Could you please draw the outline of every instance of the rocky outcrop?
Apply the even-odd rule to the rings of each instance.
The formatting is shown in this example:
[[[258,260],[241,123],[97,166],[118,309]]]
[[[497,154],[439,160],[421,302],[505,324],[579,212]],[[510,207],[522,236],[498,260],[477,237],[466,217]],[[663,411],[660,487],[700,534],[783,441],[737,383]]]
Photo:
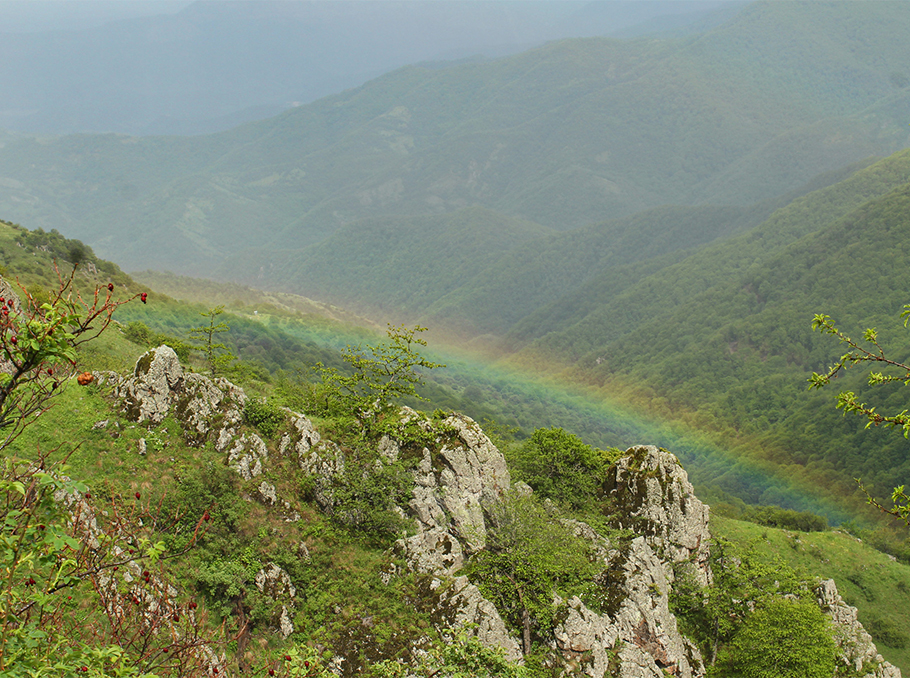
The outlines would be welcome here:
[[[592,611],[578,597],[570,598],[565,619],[555,630],[556,647],[568,669],[593,678],[616,676],[620,678],[662,677],[668,675],[692,678],[704,675],[704,667],[700,653],[678,630],[675,618],[669,610],[670,583],[664,575],[662,564],[644,537],[637,537],[621,549],[611,549],[604,561],[604,570],[596,581],[599,612]],[[590,537],[602,545],[606,540],[595,533]]]
[[[147,352],[140,357],[135,366],[133,376],[118,385],[115,395],[121,399],[124,412],[131,419],[138,422],[148,421],[153,424],[159,424],[167,415],[174,400],[174,395],[181,390],[183,381],[183,369],[175,352],[170,347],[162,346]]]
[[[153,425],[159,424],[172,410],[183,425],[187,442],[193,445],[200,445],[210,438],[217,440],[226,436],[231,437],[233,430],[242,420],[246,397],[243,390],[222,378],[211,379],[199,374],[185,373],[175,352],[169,346],[163,345],[144,353],[138,360],[132,376],[117,384],[114,393],[122,402],[122,409],[129,418],[138,422],[148,422]]]
[[[132,420],[154,426],[161,423],[168,414],[173,414],[182,425],[184,437],[189,445],[199,446],[212,439],[217,450],[225,454],[228,465],[238,472],[244,480],[250,481],[263,474],[268,455],[267,445],[259,436],[252,432],[240,433],[246,396],[243,390],[226,379],[219,377],[212,379],[202,375],[184,371],[173,349],[164,345],[146,352],[138,359],[132,376],[125,379],[115,378],[114,373],[95,373],[97,383],[114,384],[114,396],[120,399],[122,411]],[[270,505],[283,507],[293,519],[299,518],[288,502],[280,499],[274,486],[262,479],[254,496]],[[148,451],[144,437],[139,443],[139,453],[143,455]]]
[[[445,616],[448,627],[452,629],[467,628],[486,646],[501,648],[508,659],[515,661],[521,660],[522,654],[518,641],[510,636],[504,622],[493,604],[484,598],[477,586],[470,583],[467,577],[462,576],[451,579],[446,589],[441,592],[438,603],[439,611]]]
[[[832,619],[835,640],[840,652],[839,661],[847,667],[863,678],[901,678],[901,671],[883,659],[871,638],[858,619],[857,609],[846,604],[838,592],[835,582],[829,579],[821,582],[815,590],[816,598],[820,608]]]
[[[709,509],[696,496],[686,473],[675,456],[654,446],[631,447],[612,467],[605,487],[614,506],[613,519],[617,527],[631,529],[634,533],[645,536],[649,545],[664,561],[665,574],[672,580],[674,564],[687,564],[691,575],[702,585],[708,585],[712,579],[708,558],[710,554]]]

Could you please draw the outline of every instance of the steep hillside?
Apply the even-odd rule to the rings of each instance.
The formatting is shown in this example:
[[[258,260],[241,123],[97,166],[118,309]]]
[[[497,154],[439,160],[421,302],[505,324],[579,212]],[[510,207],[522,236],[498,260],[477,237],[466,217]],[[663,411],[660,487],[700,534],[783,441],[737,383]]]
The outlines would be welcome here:
[[[512,332],[516,341],[538,335],[513,360],[526,366],[561,363],[573,378],[599,385],[605,394],[627,394],[656,415],[687,420],[700,429],[722,431],[727,441],[740,437],[743,452],[768,460],[791,477],[816,486],[836,485],[845,497],[855,490],[850,479],[861,476],[884,495],[910,474],[910,458],[905,439],[886,431],[862,431],[862,422],[842,418],[831,406],[833,393],[806,393],[806,379],[812,370],[821,370],[840,353],[833,341],[809,331],[813,313],[830,313],[855,337],[868,325],[880,328],[882,340],[899,358],[907,353],[907,336],[897,317],[910,285],[907,262],[910,155],[904,152],[858,172],[846,181],[797,200],[748,233],[708,247],[678,264],[664,267],[625,289],[607,274],[525,320]],[[906,406],[900,390],[886,389],[878,393],[882,405],[899,411]],[[864,391],[862,374],[844,376],[837,389]]]
[[[439,68],[407,67],[358,88],[222,134],[188,139],[81,136],[37,139],[8,138],[0,153],[0,209],[11,218],[46,228],[61,226],[129,269],[156,267],[184,273],[211,273],[224,256],[247,252],[248,271],[267,265],[273,252],[296,250],[319,241],[345,224],[366,218],[448,212],[475,205],[562,231],[664,204],[720,203],[745,205],[786,192],[820,173],[873,154],[884,155],[906,145],[904,68],[909,56],[905,39],[910,12],[902,3],[770,3],[752,4],[727,23],[704,34],[683,38],[629,40],[587,39],[563,41],[500,60]]]

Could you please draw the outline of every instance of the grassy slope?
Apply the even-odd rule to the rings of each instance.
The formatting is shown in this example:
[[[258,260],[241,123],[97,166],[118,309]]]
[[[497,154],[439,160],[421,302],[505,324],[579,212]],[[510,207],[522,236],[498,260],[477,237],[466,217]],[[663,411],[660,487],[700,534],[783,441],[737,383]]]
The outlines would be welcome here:
[[[888,556],[866,545],[851,535],[838,531],[803,533],[777,529],[717,516],[711,516],[711,531],[714,536],[728,539],[745,547],[753,543],[757,552],[767,557],[779,556],[798,571],[820,579],[834,579],[843,598],[859,610],[859,619],[867,628],[884,658],[906,672],[910,669],[910,642],[905,631],[910,625],[910,566],[895,561]],[[892,647],[881,640],[890,638],[894,642],[894,636],[883,629],[896,629],[908,642],[902,647]]]

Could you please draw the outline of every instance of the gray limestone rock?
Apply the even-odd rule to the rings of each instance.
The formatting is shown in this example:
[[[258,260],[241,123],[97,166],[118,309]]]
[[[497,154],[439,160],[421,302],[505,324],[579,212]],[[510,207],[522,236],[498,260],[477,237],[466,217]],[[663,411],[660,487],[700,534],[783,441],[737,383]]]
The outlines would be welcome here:
[[[266,594],[274,600],[288,599],[296,597],[296,589],[288,573],[282,568],[274,563],[269,563],[256,574],[254,582],[259,591]]]
[[[838,592],[835,582],[829,579],[821,582],[815,590],[816,598],[821,610],[831,617],[835,632],[835,641],[840,651],[839,661],[864,678],[901,678],[901,670],[885,661],[879,653],[872,639],[858,620],[857,609],[846,604]]]
[[[175,352],[169,346],[160,346],[143,354],[138,360],[135,366],[133,376],[125,380],[116,387],[115,395],[123,401],[123,408],[129,418],[139,422],[148,421],[154,424],[160,423],[168,413],[172,400],[172,393],[180,389],[184,377],[184,373]]]
[[[270,505],[275,505],[278,501],[276,489],[273,485],[265,481],[262,481],[258,488],[259,495],[262,500]]]
[[[422,573],[450,575],[460,569],[464,563],[464,555],[460,542],[449,532],[439,528],[421,531],[410,537],[396,541],[396,549],[402,556],[411,570]]]
[[[282,606],[282,610],[279,619],[278,630],[283,639],[288,638],[295,630],[290,615],[286,606]]]
[[[218,377],[213,380],[199,374],[186,374],[180,392],[174,400],[175,414],[184,425],[185,437],[191,445],[202,445],[208,437],[217,417],[220,429],[233,428],[242,422],[246,397],[244,391],[225,379]]]
[[[665,562],[666,575],[672,579],[673,563],[690,563],[690,571],[698,583],[706,585],[713,581],[708,560],[709,556],[710,533],[708,529],[709,508],[696,497],[686,473],[675,456],[654,446],[631,447],[612,467],[606,483],[606,489],[615,506],[615,522],[617,526],[631,529],[637,534],[646,536],[649,544]]]
[[[639,678],[672,675],[684,678],[699,678],[704,675],[704,666],[699,651],[679,633],[675,618],[669,610],[669,584],[660,561],[643,536],[632,540],[624,552],[613,550],[607,567],[596,582],[600,590],[602,612],[591,611],[577,596],[569,601],[566,619],[555,630],[556,645],[567,667],[576,667],[582,674],[596,678],[615,675],[619,678]]]
[[[238,472],[246,481],[261,475],[263,470],[262,463],[268,456],[268,451],[264,442],[256,434],[248,433],[234,440],[234,444],[228,452],[228,464]]]
[[[440,592],[439,601],[441,611],[448,616],[448,624],[450,628],[459,628],[468,626],[484,646],[502,648],[507,658],[514,661],[521,659],[522,655],[518,642],[510,636],[498,612],[493,604],[484,598],[477,587],[469,582],[467,577],[461,576],[450,580],[448,586]]]
[[[173,410],[176,417],[183,425],[187,442],[192,445],[201,445],[210,437],[216,440],[216,448],[224,452],[233,442],[234,430],[242,420],[246,397],[243,390],[223,378],[210,379],[204,375],[185,373],[173,349],[163,345],[144,353],[137,361],[133,376],[118,383],[114,391],[115,396],[121,399],[123,411],[134,421],[158,424]]]

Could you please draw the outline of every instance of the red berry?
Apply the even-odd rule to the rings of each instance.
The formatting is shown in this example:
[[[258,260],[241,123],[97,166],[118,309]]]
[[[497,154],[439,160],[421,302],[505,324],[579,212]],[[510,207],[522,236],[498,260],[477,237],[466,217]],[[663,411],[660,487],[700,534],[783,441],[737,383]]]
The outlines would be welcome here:
[[[117,566],[115,566],[111,569],[116,572],[117,571],[119,570],[119,567]]]
[[[270,668],[268,671],[268,675],[270,676],[274,676],[275,674],[275,670]]]
[[[113,283],[109,283],[107,287],[110,292],[114,291],[114,287]]]
[[[310,665],[308,661],[305,661],[304,664],[305,668],[307,668],[308,669]]]
[[[84,498],[87,499],[91,499],[91,494],[88,492],[87,491],[84,495]]]
[[[286,660],[284,661],[291,661],[291,656],[289,655],[285,655],[284,659]]]
[[[210,520],[210,516],[208,512],[209,511],[205,511],[203,516],[203,520],[207,522]]]
[[[138,500],[141,499],[141,494],[140,492],[136,492],[135,494],[135,498]]]
[[[53,374],[53,370],[50,368],[49,367],[47,371],[48,375],[52,375]]]

